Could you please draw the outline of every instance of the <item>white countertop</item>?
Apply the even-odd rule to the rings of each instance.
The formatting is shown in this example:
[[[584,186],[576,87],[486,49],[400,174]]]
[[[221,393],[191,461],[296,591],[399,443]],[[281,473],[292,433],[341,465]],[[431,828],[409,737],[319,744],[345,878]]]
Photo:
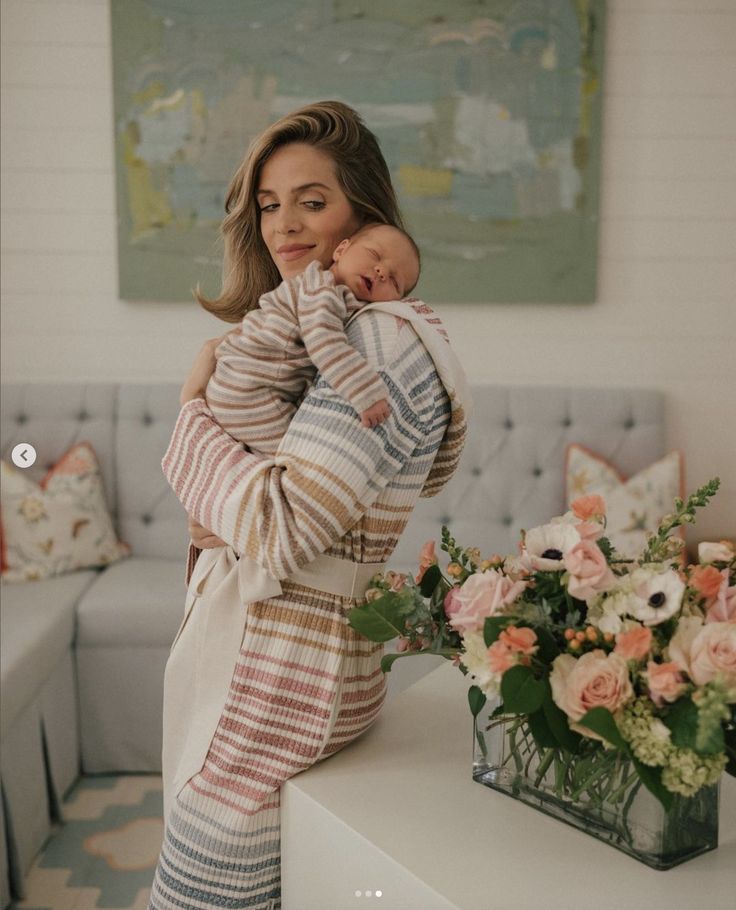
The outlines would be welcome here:
[[[282,910],[344,910],[351,907],[381,910],[497,910],[631,910],[637,908],[672,910],[734,910],[736,906],[736,780],[724,775],[721,793],[720,848],[667,871],[655,871],[600,841],[472,780],[472,719],[467,703],[468,680],[448,662],[423,678],[385,705],[372,729],[336,755],[285,782],[282,789]]]

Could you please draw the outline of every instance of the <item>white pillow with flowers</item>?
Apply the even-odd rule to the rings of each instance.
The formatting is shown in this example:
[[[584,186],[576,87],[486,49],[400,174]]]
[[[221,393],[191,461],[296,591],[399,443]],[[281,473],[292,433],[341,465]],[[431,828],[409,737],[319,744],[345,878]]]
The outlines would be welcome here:
[[[580,497],[595,494],[602,496],[607,506],[606,535],[620,554],[627,558],[637,558],[646,547],[648,536],[656,531],[663,517],[672,511],[674,498],[684,496],[684,470],[682,454],[674,450],[627,479],[602,456],[578,444],[568,446],[566,461],[566,500],[568,505]]]
[[[128,545],[118,540],[107,509],[99,464],[93,448],[88,442],[79,442],[69,449],[38,484],[32,480],[23,471],[1,461],[2,533],[2,580],[14,582],[42,579],[77,569],[102,566],[116,561],[131,553]]]

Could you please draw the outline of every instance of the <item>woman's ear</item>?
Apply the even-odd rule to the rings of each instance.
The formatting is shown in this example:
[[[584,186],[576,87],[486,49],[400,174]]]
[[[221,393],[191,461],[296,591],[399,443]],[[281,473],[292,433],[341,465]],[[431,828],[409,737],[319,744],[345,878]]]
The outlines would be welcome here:
[[[333,261],[337,262],[350,245],[351,241],[348,237],[340,242],[336,248],[333,253]]]

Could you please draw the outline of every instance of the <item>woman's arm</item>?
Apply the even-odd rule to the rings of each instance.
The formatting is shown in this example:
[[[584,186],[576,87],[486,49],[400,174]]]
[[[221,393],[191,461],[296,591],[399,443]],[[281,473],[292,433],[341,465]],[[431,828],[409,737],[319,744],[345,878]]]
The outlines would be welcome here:
[[[218,426],[203,399],[194,399],[183,406],[162,465],[165,476],[191,517],[240,552],[259,562],[272,576],[281,579],[331,546],[353,526],[409,460],[426,435],[434,415],[434,396],[408,389],[389,369],[381,373],[390,393],[392,416],[377,428],[363,428],[354,409],[322,380],[318,381],[299,408],[274,457],[248,453]],[[411,375],[411,366],[403,357],[401,375]]]

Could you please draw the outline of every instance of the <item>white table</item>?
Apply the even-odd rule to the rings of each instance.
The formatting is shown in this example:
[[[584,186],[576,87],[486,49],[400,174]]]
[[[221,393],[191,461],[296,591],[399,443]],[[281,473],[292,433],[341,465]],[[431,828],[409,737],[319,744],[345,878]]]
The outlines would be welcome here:
[[[724,776],[721,801],[720,848],[668,871],[655,871],[620,852],[509,797],[472,781],[472,720],[467,704],[468,680],[447,662],[386,704],[375,724],[365,735],[329,759],[292,778],[282,787],[282,909],[287,910],[525,910],[732,910],[736,907],[736,780]]]

